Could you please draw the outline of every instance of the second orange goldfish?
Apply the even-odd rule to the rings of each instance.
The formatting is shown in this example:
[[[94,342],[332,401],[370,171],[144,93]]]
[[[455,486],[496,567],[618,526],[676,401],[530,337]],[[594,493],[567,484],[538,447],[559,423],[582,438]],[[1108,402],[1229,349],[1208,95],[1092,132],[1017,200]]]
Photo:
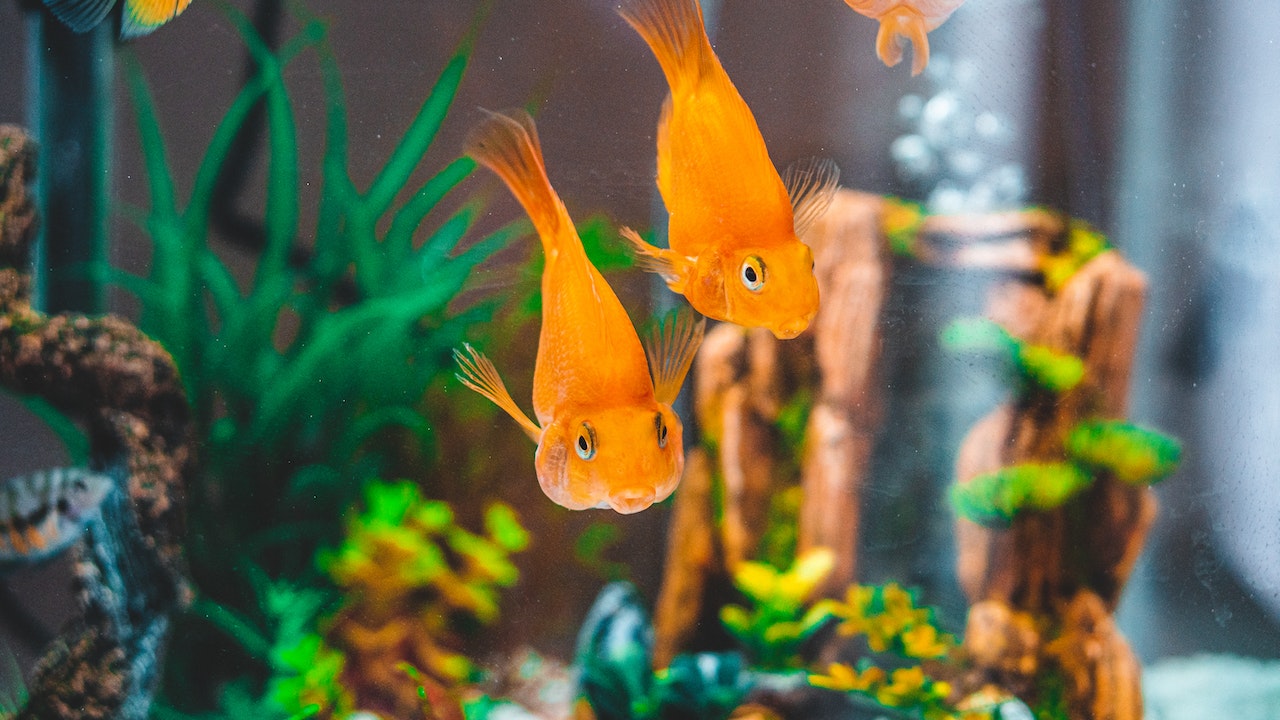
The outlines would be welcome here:
[[[535,467],[541,488],[554,502],[572,510],[609,506],[620,513],[635,513],[670,495],[681,477],[684,462],[681,421],[671,408],[701,340],[705,323],[686,311],[657,326],[657,332],[643,346],[621,302],[589,259],[565,207],[549,183],[533,118],[521,112],[511,115],[492,114],[472,132],[465,152],[500,176],[528,213],[540,238],[546,258],[542,279],[542,320],[533,381],[534,423],[515,403],[491,362],[469,346],[456,356],[462,371],[458,379],[508,413],[537,444]]]
[[[661,274],[673,291],[680,293],[703,315],[745,326],[769,328],[778,338],[792,338],[807,328],[820,303],[811,250],[798,237],[827,207],[836,187],[839,172],[829,160],[793,165],[784,178],[776,171],[752,113],[728,77],[710,45],[697,0],[628,0],[619,11],[655,53],[671,91],[662,109],[657,136],[657,183],[669,214],[669,249],[654,248],[631,231],[623,231],[646,268]]]
[[[848,5],[859,13],[880,22],[876,43],[877,56],[890,68],[902,61],[904,40],[909,40],[914,47],[912,75],[919,75],[928,64],[930,54],[927,33],[939,27],[965,0],[844,0]]]

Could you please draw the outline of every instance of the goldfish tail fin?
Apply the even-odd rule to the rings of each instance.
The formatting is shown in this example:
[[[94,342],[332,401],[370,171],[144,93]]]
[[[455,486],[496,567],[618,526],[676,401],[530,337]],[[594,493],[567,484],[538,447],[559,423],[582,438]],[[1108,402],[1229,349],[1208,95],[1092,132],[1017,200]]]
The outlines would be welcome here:
[[[625,0],[619,12],[624,20],[639,33],[654,53],[670,86],[673,90],[689,79],[696,80],[717,63],[707,35],[698,0]]]
[[[44,0],[44,3],[51,13],[75,33],[83,33],[87,32],[107,18],[117,0]]]
[[[127,39],[147,35],[179,15],[189,6],[191,0],[126,0],[124,10],[121,37]]]
[[[876,40],[877,54],[887,67],[893,67],[901,61],[903,56],[903,38],[910,41],[914,47],[912,75],[919,75],[927,66],[929,59],[929,49],[927,33],[924,17],[917,11],[904,6],[899,6],[879,17],[880,25]]]
[[[838,186],[839,176],[839,168],[832,160],[818,158],[810,158],[793,162],[783,174],[783,181],[788,193],[793,210],[795,234],[801,238],[816,219],[822,216],[829,206]]]
[[[534,442],[538,443],[542,433],[540,428],[520,409],[505,386],[492,362],[484,355],[476,350],[469,344],[464,343],[464,351],[454,350],[453,356],[461,371],[456,376],[462,384],[488,399],[513,418]]]
[[[522,110],[511,111],[508,115],[485,110],[486,118],[473,128],[464,144],[464,152],[499,175],[529,215],[550,256],[550,243],[561,233],[573,227],[567,211],[552,187],[546,174],[544,161],[536,128],[532,117]]]
[[[689,271],[689,261],[672,250],[659,248],[650,244],[629,227],[621,227],[620,234],[630,246],[636,263],[641,269],[660,275],[674,292],[683,294]]]
[[[705,318],[697,317],[689,307],[683,306],[669,312],[664,318],[653,323],[644,344],[654,387],[656,400],[660,403],[669,405],[673,403],[678,395],[705,333]]]

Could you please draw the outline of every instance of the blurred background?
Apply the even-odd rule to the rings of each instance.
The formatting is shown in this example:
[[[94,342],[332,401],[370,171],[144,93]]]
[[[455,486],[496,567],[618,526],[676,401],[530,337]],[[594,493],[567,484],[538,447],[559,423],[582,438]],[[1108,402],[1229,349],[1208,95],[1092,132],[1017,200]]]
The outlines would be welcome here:
[[[1280,386],[1274,369],[1280,342],[1280,87],[1280,5],[1271,0],[970,0],[929,39],[934,57],[925,74],[912,78],[906,67],[886,68],[873,55],[876,25],[838,0],[715,0],[705,3],[717,53],[754,113],[777,166],[814,154],[836,160],[844,187],[919,200],[935,212],[990,211],[1038,204],[1060,209],[1097,225],[1149,278],[1148,302],[1132,385],[1132,418],[1177,435],[1185,445],[1182,469],[1159,487],[1159,518],[1121,607],[1120,624],[1144,662],[1208,651],[1280,659]],[[577,220],[601,213],[612,223],[649,228],[662,213],[653,183],[655,120],[667,87],[648,50],[605,0],[496,0],[480,32],[455,104],[417,174],[419,183],[455,157],[478,109],[534,108],[551,180]],[[885,318],[888,423],[877,448],[859,572],[868,582],[895,578],[920,587],[958,623],[964,606],[955,578],[952,515],[944,497],[959,439],[1000,395],[981,373],[937,351],[936,331],[946,318],[981,303],[978,291],[905,272],[897,277]],[[522,582],[507,595],[497,646],[526,642],[566,657],[582,616],[605,578],[624,573],[653,599],[669,507],[627,517],[550,509],[534,481],[528,444],[505,418],[494,418],[480,434],[454,435],[442,425],[439,457],[421,480],[429,495],[468,505],[496,496],[521,509],[537,548],[521,558]],[[393,147],[475,16],[469,0],[389,0],[373,3],[308,0],[306,8],[325,19],[347,89],[353,182],[364,187]],[[253,65],[217,3],[196,0],[179,19],[128,46],[150,84],[180,197],[184,197],[214,128]],[[111,209],[107,223],[110,263],[138,273],[148,266],[150,246],[117,209],[147,203],[147,177],[119,62],[109,74],[106,122]],[[72,607],[64,589],[67,568],[56,565],[4,575],[3,638],[26,667]],[[0,0],[0,122],[32,125],[37,88],[35,9],[19,1]],[[285,70],[297,123],[302,187],[319,191],[325,108],[318,65],[299,59]],[[18,403],[0,397],[0,476],[63,463],[57,439]],[[245,278],[257,249],[236,218],[261,215],[260,192],[232,196],[215,222],[212,242],[229,266]],[[484,264],[467,287],[479,293],[529,292],[538,279],[516,270],[532,239]],[[522,214],[491,175],[481,172],[466,182],[488,200],[479,225],[494,228]],[[535,329],[525,328],[521,344],[499,352],[508,384],[519,398],[530,383]],[[644,308],[656,294],[651,280],[635,271],[611,280],[625,301]],[[589,564],[571,550],[587,531],[615,540]],[[264,33],[277,46],[299,29],[298,20],[285,10]],[[244,187],[265,183],[265,162],[251,149],[244,154]],[[126,294],[112,290],[105,308],[129,316],[139,311]],[[259,3],[235,0],[229,4],[263,22]],[[303,200],[301,228],[314,227],[314,201]]]

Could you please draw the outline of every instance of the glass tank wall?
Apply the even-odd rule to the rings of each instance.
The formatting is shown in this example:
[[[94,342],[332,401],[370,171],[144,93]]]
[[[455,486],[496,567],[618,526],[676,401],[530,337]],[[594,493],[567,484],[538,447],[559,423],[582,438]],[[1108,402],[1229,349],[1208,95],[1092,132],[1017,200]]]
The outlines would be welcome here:
[[[0,1],[0,430],[0,715],[26,717],[478,717],[517,712],[544,718],[913,717],[1280,717],[1279,387],[1269,364],[1280,345],[1280,140],[1277,132],[1280,7],[1271,2],[712,0],[694,0],[466,0],[364,3],[196,0],[153,17],[147,2]],[[527,159],[537,154],[577,233],[558,214]],[[811,283],[817,315],[799,309]]]

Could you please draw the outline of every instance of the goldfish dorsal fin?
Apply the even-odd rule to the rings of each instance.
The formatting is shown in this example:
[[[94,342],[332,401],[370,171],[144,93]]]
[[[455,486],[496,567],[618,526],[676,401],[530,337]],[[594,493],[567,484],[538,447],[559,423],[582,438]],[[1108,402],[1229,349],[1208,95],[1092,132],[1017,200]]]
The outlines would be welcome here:
[[[654,53],[672,90],[683,85],[686,80],[698,80],[715,61],[703,20],[701,8],[697,0],[625,0],[619,10],[620,15],[640,34]]]
[[[543,431],[518,406],[505,386],[492,362],[485,356],[464,342],[464,351],[454,350],[454,358],[462,372],[455,375],[465,386],[487,398],[512,417],[535,443],[539,442]]]
[[[686,305],[669,312],[665,317],[653,323],[644,343],[654,387],[655,399],[660,403],[669,405],[674,403],[703,338],[705,330],[705,318],[698,317]]]
[[[509,111],[505,114],[484,110],[486,117],[470,132],[464,144],[464,152],[499,175],[529,215],[546,247],[563,229],[572,227],[567,211],[555,193],[546,174],[540,143],[532,117],[522,110]]]
[[[899,36],[910,41],[914,45],[912,69],[912,76],[919,75],[927,66],[930,54],[925,21],[920,12],[905,6],[898,6],[879,17],[880,24],[876,41],[877,54],[887,67],[893,67],[901,61],[903,54],[903,43]]]
[[[838,185],[839,175],[839,168],[832,160],[819,158],[809,158],[794,162],[785,171],[783,179],[792,206],[794,219],[793,224],[796,235],[801,238],[814,221],[825,213],[830,204]]]

